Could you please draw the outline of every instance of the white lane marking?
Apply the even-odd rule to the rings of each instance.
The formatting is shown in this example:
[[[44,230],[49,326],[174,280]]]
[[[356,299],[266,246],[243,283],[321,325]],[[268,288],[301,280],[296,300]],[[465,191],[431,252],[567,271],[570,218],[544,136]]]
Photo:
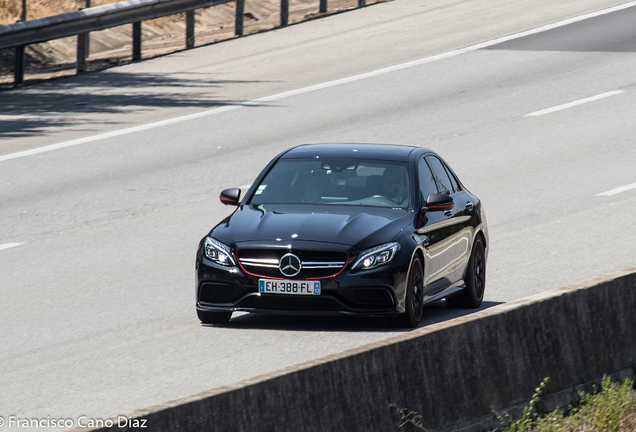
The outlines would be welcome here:
[[[31,121],[38,120],[44,117],[45,116],[35,115],[24,114],[20,114],[18,115],[0,115],[0,121]]]
[[[636,183],[631,184],[620,187],[604,192],[597,194],[597,196],[612,196],[629,190],[636,189]]]
[[[52,151],[64,148],[80,145],[96,141],[120,136],[136,132],[152,129],[156,127],[174,124],[210,115],[228,111],[242,107],[234,104],[234,106],[226,106],[193,114],[160,121],[144,125],[137,126],[116,131],[109,132],[87,137],[33,149],[0,156],[0,162],[13,159],[29,156]]]
[[[357,75],[280,93],[237,105],[226,106],[188,115],[105,133],[33,149],[0,156],[0,162],[43,153],[133,133],[147,130],[158,127],[175,124],[234,110],[247,106],[257,106],[262,102],[269,102],[353,82],[410,68],[457,56],[482,49],[512,40],[547,31],[588,19],[608,14],[636,6],[636,1],[631,2],[575,17],[514,34],[495,39],[448,52]]]
[[[3,250],[15,247],[22,245],[24,245],[24,243],[8,243],[4,244],[0,244],[0,251]]]
[[[584,104],[620,94],[626,92],[623,90],[615,90],[579,100],[564,104],[526,114],[526,117],[530,117],[539,116],[555,112]]]

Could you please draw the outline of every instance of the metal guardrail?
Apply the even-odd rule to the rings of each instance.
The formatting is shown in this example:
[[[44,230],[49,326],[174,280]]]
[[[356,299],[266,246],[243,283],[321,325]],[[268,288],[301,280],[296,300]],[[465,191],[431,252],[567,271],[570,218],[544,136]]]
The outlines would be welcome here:
[[[235,0],[131,0],[122,2],[84,9],[74,12],[2,26],[0,26],[0,49],[17,47],[75,35],[87,32],[100,30],[130,23],[147,20],[173,14],[229,2]]]
[[[18,85],[23,82],[25,63],[24,49],[28,45],[71,36],[78,35],[77,64],[77,73],[85,72],[89,32],[132,23],[133,61],[141,60],[141,21],[157,18],[186,11],[186,48],[194,47],[194,10],[197,9],[237,1],[235,31],[237,37],[243,34],[243,11],[244,0],[129,0],[39,19],[24,21],[0,27],[0,49],[15,48],[14,84]]]
[[[14,85],[22,84],[24,79],[25,61],[24,49],[27,45],[78,35],[77,64],[77,73],[85,72],[88,49],[88,32],[101,30],[127,24],[133,24],[132,37],[132,61],[141,60],[141,22],[148,20],[178,13],[186,12],[186,48],[194,48],[194,10],[236,1],[235,36],[243,36],[244,0],[130,0],[116,3],[83,9],[73,12],[0,26],[0,50],[15,48]],[[282,27],[288,24],[289,10],[289,0],[281,0],[280,22]],[[323,13],[327,12],[327,0],[320,0],[319,12]],[[358,7],[365,7],[365,0],[358,0]]]

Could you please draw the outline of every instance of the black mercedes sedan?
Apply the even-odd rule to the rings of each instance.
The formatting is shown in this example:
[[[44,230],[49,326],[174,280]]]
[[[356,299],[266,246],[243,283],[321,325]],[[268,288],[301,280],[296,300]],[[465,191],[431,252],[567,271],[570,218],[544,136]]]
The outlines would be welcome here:
[[[313,144],[294,147],[279,154],[266,166],[243,197],[239,188],[222,190],[220,197],[222,203],[236,207],[235,211],[212,229],[199,243],[196,260],[196,311],[202,323],[223,323],[229,321],[234,311],[311,315],[344,314],[385,317],[391,326],[416,327],[422,318],[424,304],[444,299],[449,307],[474,308],[481,306],[484,294],[489,240],[482,202],[467,190],[447,163],[433,151],[424,148],[393,145],[361,144]]]

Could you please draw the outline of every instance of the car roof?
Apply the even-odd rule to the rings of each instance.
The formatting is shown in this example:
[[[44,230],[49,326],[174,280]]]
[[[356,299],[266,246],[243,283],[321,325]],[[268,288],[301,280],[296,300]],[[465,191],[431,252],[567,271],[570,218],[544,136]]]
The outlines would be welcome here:
[[[327,144],[310,144],[302,145],[289,149],[281,158],[329,157],[344,158],[377,159],[396,161],[408,161],[411,151],[422,148],[418,147],[387,144],[365,144],[343,143],[329,143]]]

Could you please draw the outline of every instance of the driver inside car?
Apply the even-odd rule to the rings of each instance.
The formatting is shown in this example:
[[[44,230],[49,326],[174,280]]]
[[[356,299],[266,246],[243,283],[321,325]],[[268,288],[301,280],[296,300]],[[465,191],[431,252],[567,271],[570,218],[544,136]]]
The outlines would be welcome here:
[[[385,196],[401,206],[406,206],[408,199],[408,185],[406,181],[405,171],[403,167],[395,166],[388,166],[385,170],[382,177],[383,181],[382,189]]]

